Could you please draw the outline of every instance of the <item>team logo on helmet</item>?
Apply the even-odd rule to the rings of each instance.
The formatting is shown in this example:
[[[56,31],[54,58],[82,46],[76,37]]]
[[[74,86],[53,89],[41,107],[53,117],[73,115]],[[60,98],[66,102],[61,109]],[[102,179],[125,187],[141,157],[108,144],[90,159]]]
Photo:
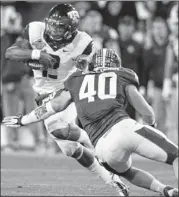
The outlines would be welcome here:
[[[80,17],[78,12],[75,10],[71,11],[70,10],[67,14],[70,19],[72,20],[72,24],[77,24],[79,20]]]
[[[90,65],[89,70],[104,70],[115,69],[121,67],[121,62],[120,58],[116,53],[116,52],[111,49],[108,49],[104,48],[99,50],[93,55],[92,61]]]

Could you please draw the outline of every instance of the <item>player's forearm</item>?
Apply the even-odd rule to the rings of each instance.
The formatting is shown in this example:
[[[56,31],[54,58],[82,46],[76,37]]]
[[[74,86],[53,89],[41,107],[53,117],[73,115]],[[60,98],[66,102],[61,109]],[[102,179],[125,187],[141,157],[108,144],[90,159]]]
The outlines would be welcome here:
[[[23,61],[32,59],[32,50],[30,49],[24,49],[16,47],[11,47],[7,49],[5,55],[6,58],[10,60],[19,61]]]
[[[151,106],[146,102],[144,98],[143,99],[135,101],[134,100],[133,98],[133,102],[135,102],[135,104],[133,104],[133,105],[138,112],[142,115],[142,118],[144,122],[150,125],[153,125],[155,122],[155,115],[153,110]]]
[[[49,103],[46,103],[32,111],[28,114],[22,117],[21,121],[22,125],[26,125],[37,122],[41,121],[45,119],[46,119],[52,115],[56,113],[56,112],[53,108],[51,102],[47,102]]]
[[[132,85],[131,85],[126,88],[126,93],[131,104],[142,116],[144,122],[150,125],[154,124],[155,120],[155,116],[154,112],[152,108],[146,101],[142,95],[138,92],[137,88]]]

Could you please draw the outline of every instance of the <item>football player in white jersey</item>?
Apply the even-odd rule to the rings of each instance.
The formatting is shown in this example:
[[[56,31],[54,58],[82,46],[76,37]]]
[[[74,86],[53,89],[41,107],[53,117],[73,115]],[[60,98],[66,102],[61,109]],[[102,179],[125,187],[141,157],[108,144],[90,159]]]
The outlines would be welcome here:
[[[40,96],[37,99],[37,103],[42,104],[52,99],[57,96],[55,92],[61,92],[64,88],[64,81],[77,69],[74,65],[74,59],[77,61],[89,61],[95,51],[93,45],[92,38],[87,33],[79,31],[77,28],[79,21],[79,14],[73,6],[69,4],[61,4],[55,6],[50,10],[49,15],[44,22],[32,22],[28,24],[24,32],[24,38],[15,43],[15,44],[6,50],[6,58],[16,61],[25,61],[33,70],[34,78],[35,82],[33,87],[35,92]],[[75,105],[72,103],[67,109],[62,112],[53,115],[44,121],[47,130],[65,155],[75,158],[80,164],[97,174],[106,182],[117,188],[119,195],[128,195],[128,188],[122,183],[117,175],[113,175],[100,165],[91,151],[84,147],[80,146],[80,142],[89,148],[93,148],[93,147],[87,135],[84,131],[74,124],[74,121],[77,115]],[[41,114],[36,113],[37,117]]]

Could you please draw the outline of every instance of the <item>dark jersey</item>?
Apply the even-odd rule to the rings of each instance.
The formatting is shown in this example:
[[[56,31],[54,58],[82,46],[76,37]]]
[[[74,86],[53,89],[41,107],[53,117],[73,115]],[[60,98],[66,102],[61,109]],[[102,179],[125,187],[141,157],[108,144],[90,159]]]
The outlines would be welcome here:
[[[138,78],[136,74],[132,70],[124,68],[120,68],[117,70],[110,70],[103,72],[92,72],[84,74],[80,71],[75,73],[69,77],[65,84],[66,89],[71,93],[72,98],[75,103],[77,111],[78,117],[84,129],[88,134],[94,146],[95,146],[99,138],[108,130],[114,125],[121,120],[128,117],[125,107],[127,100],[125,90],[126,85],[131,84],[138,86]]]

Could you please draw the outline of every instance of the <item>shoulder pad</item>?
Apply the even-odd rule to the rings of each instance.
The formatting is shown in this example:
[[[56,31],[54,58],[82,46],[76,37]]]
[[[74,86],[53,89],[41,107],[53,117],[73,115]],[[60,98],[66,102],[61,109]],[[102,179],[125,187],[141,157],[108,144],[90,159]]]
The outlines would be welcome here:
[[[137,88],[139,85],[139,80],[137,75],[133,70],[126,68],[120,68],[118,72],[118,74],[121,78],[122,76],[123,81],[124,79],[127,84],[132,84],[136,86]]]
[[[87,33],[83,31],[78,31],[78,34],[82,37],[88,38],[92,39],[90,35]]]
[[[28,23],[29,27],[34,28],[39,28],[37,29],[41,28],[44,28],[45,27],[45,23],[44,22],[36,21],[32,21],[34,22],[30,22],[29,25]]]
[[[78,31],[77,37],[78,35],[80,39],[80,40],[84,42],[84,41],[88,43],[90,43],[92,40],[91,36],[85,32],[81,31]]]
[[[30,41],[32,37],[33,41],[35,39],[39,39],[39,36],[40,38],[45,29],[45,23],[37,21],[35,21],[30,23],[29,24],[29,39]]]
[[[72,42],[73,46],[74,44],[74,49],[71,55],[74,57],[78,57],[76,56],[81,55],[86,48],[92,40],[92,39],[88,34],[84,32],[78,31],[77,35],[75,37]]]

